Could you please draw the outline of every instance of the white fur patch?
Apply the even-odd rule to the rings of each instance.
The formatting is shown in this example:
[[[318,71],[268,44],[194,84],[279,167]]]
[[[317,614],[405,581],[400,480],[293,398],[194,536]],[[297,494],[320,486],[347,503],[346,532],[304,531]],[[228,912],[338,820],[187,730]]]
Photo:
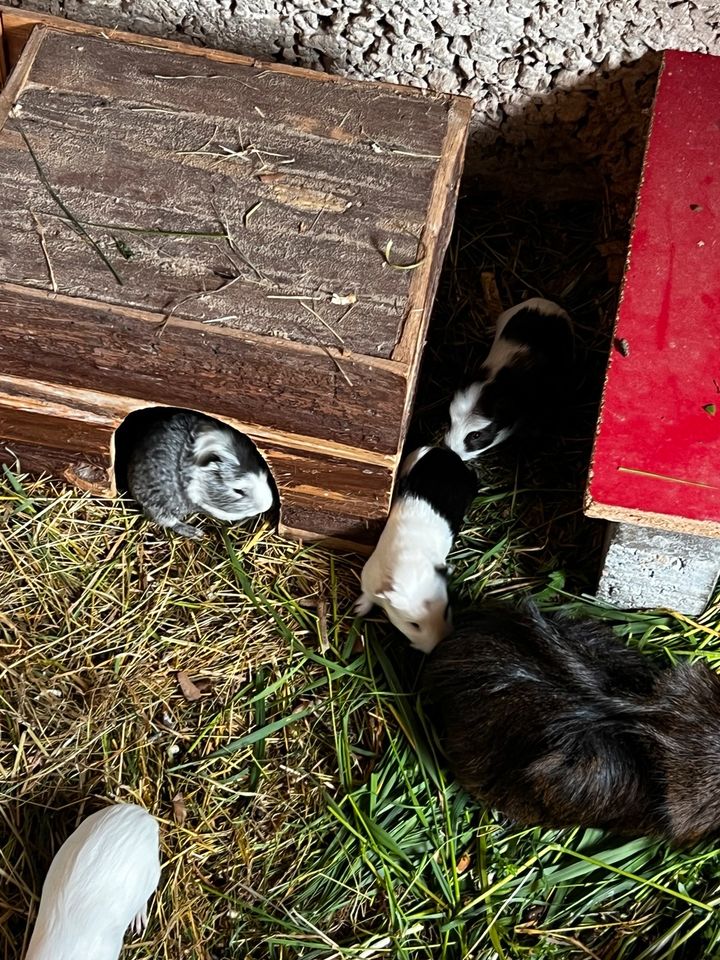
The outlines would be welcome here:
[[[136,928],[142,928],[146,915],[146,902],[157,886],[160,871],[157,821],[139,806],[124,803],[108,807],[86,818],[61,847],[52,862],[46,875],[34,930],[25,960],[71,960],[78,957],[99,960],[116,960],[122,948],[123,935],[134,919]]]
[[[450,405],[450,427],[444,437],[446,445],[464,460],[472,459],[473,454],[469,453],[466,447],[465,440],[466,436],[473,431],[482,429],[490,425],[490,421],[475,412],[476,406],[480,398],[484,384],[477,381],[464,389],[456,392]]]
[[[502,428],[487,446],[474,450],[467,450],[466,439],[470,434],[488,428],[493,422],[479,413],[477,408],[485,385],[494,380],[499,371],[530,352],[529,346],[501,336],[509,321],[521,310],[528,309],[545,316],[558,316],[571,323],[569,315],[557,303],[536,296],[516,305],[498,315],[493,343],[483,365],[488,374],[484,381],[474,383],[455,394],[450,406],[450,427],[445,436],[445,443],[465,461],[472,459],[504,441],[512,432],[511,428]]]
[[[191,481],[188,487],[190,497],[202,507],[203,512],[217,519],[229,522],[235,522],[255,516],[265,512],[271,508],[274,500],[273,493],[266,475],[262,473],[246,473],[238,480],[238,484],[242,486],[245,495],[242,500],[238,499],[238,506],[235,510],[227,511],[208,501],[202,482]],[[201,499],[194,499],[196,495]]]
[[[375,550],[364,566],[361,577],[362,591],[356,610],[361,614],[373,603],[382,607],[390,620],[410,641],[413,646],[428,653],[450,630],[450,621],[445,615],[448,600],[446,579],[436,570],[443,565],[452,546],[452,533],[447,522],[434,511],[426,501],[413,497],[402,497],[395,502]]]
[[[513,432],[509,429],[500,429],[491,442],[487,446],[477,450],[467,450],[466,439],[470,433],[487,428],[493,422],[477,412],[476,407],[482,393],[484,383],[477,382],[456,393],[450,405],[450,427],[445,435],[445,444],[465,461],[473,459],[492,447],[504,441]]]
[[[199,433],[195,440],[194,447],[194,454],[196,459],[200,459],[206,455],[213,454],[227,462],[238,464],[239,462],[234,447],[232,434],[227,430],[220,428],[212,427]]]

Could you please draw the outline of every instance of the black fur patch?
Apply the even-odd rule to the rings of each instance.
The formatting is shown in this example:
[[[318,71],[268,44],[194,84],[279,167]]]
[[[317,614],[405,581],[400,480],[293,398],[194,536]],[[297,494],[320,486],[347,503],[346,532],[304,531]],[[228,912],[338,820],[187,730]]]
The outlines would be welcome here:
[[[434,650],[425,666],[425,696],[440,721],[445,749],[458,778],[476,798],[500,810],[517,823],[550,826],[593,826],[633,835],[649,833],[686,846],[720,832],[720,678],[703,663],[686,664],[673,668],[625,646],[604,622],[543,616],[529,603],[519,610],[487,609],[459,617],[455,631]]]
[[[522,308],[506,324],[501,334],[500,339],[528,346],[532,351],[551,356],[555,355],[566,362],[572,357],[573,343],[572,329],[567,319],[556,314],[548,314],[532,308]]]
[[[492,422],[487,426],[478,430],[472,431],[465,436],[465,447],[469,452],[480,451],[485,449],[492,445],[502,425],[497,422]]]
[[[399,480],[398,495],[406,497],[413,496],[424,500],[442,517],[447,521],[454,538],[458,535],[466,512],[477,492],[477,481],[475,475],[452,450],[440,447],[433,447],[415,464],[407,475]]]

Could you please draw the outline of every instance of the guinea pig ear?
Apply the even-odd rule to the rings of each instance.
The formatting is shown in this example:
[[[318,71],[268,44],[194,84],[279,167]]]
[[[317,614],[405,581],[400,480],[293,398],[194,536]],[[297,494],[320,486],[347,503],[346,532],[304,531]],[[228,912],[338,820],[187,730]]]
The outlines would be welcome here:
[[[217,452],[210,450],[206,450],[200,454],[196,454],[194,459],[197,466],[202,468],[206,468],[214,464],[221,462],[221,457]]]
[[[202,468],[208,467],[214,464],[224,462],[238,463],[237,457],[233,446],[232,437],[229,432],[214,427],[210,427],[201,431],[195,439],[193,452],[195,463]]]

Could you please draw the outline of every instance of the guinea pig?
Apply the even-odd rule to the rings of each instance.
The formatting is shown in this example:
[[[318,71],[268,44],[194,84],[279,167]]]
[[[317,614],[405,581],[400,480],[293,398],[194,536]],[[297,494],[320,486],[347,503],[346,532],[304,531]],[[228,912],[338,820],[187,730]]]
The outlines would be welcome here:
[[[607,829],[620,834],[657,836],[678,845],[690,845],[720,829],[720,678],[701,662],[670,668],[624,646],[604,623],[543,616],[530,604],[521,611],[487,610],[468,614],[426,662],[423,691],[439,721],[441,741],[460,783],[478,800],[497,809],[518,824],[551,827],[581,826]]]
[[[86,818],[61,847],[51,863],[43,887],[39,911],[25,960],[118,960],[125,932],[132,922],[136,934],[142,932],[147,922],[147,901],[157,886],[160,875],[158,822],[140,806],[122,803],[108,807]]]
[[[265,512],[273,506],[274,496],[268,469],[250,440],[231,428],[211,418],[188,411],[159,411],[135,443],[129,455],[127,471],[128,489],[148,518],[184,537],[198,539],[203,535],[196,527],[183,522],[189,514],[199,513],[230,522],[243,520]]]
[[[409,639],[413,647],[428,653],[452,628],[447,586],[447,556],[459,531],[466,511],[477,491],[477,482],[473,474],[455,453],[447,449],[425,446],[408,455],[401,469],[397,493],[376,548],[364,566],[361,576],[362,592],[354,607],[358,616],[366,616],[375,604],[382,607],[392,624]]]
[[[445,443],[464,460],[472,459],[507,439],[519,428],[540,425],[552,416],[559,399],[566,392],[574,353],[574,341],[570,317],[559,305],[541,298],[532,298],[509,309],[498,317],[495,336],[489,353],[479,372],[479,379],[455,394],[450,406],[450,426],[445,436]]]

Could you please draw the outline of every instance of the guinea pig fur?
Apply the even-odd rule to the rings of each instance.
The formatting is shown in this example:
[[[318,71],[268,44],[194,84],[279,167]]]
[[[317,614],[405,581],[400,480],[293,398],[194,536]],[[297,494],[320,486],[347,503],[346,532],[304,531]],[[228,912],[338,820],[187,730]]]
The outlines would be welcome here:
[[[702,663],[663,668],[620,642],[605,623],[544,617],[531,605],[520,611],[490,610],[468,614],[430,657],[425,668],[425,693],[438,719],[443,744],[458,779],[474,797],[521,824],[551,827],[578,826],[604,828],[620,834],[657,836],[678,845],[689,845],[718,832],[720,825],[720,678]]]
[[[401,469],[397,493],[386,524],[375,550],[364,566],[361,577],[362,593],[356,604],[356,613],[364,617],[376,603],[382,608],[394,626],[410,640],[412,646],[427,653],[450,631],[451,622],[447,585],[447,556],[459,531],[465,513],[477,490],[476,478],[455,453],[445,448],[423,447],[408,455]]]
[[[200,513],[225,521],[238,521],[263,513],[271,508],[275,500],[268,468],[249,439],[218,421],[192,412],[159,412],[139,439],[130,454],[127,473],[129,491],[149,518],[183,536],[197,539],[203,535],[198,529],[182,521],[191,514]]]
[[[498,317],[493,345],[480,371],[479,379],[455,394],[450,406],[450,426],[445,436],[445,443],[464,460],[472,459],[507,439],[520,427],[542,423],[552,415],[559,398],[566,391],[574,350],[570,317],[559,305],[541,298],[532,298],[505,311]]]
[[[147,900],[156,888],[160,875],[158,822],[140,806],[117,803],[86,818],[61,847],[51,863],[44,883],[38,914],[25,960],[118,960],[125,932],[132,922],[138,934],[147,924]]]

